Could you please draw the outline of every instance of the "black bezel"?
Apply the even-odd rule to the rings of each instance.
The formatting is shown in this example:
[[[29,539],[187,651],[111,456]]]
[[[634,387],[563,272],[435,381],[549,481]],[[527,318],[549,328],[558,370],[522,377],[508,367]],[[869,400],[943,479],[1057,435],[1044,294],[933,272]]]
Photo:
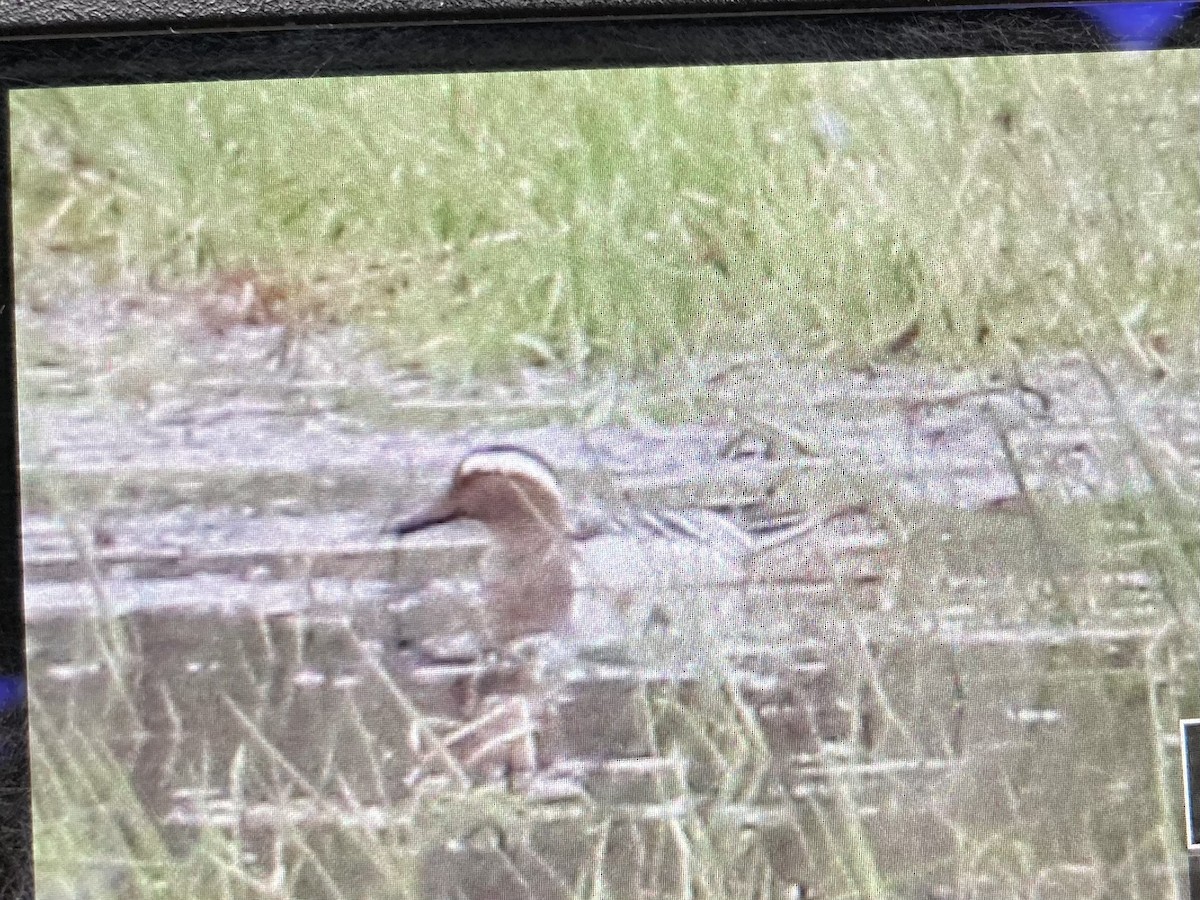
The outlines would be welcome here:
[[[786,13],[822,13],[855,14],[884,11],[929,13],[950,9],[972,9],[984,5],[974,0],[940,0],[931,3],[918,0],[351,0],[253,0],[165,0],[151,5],[139,0],[31,0],[0,5],[0,39],[16,36],[63,36],[206,29],[304,27],[356,24],[410,24],[525,19],[597,18],[699,15],[707,16]],[[1026,2],[1019,0],[1000,0],[985,4],[991,8],[1071,5],[1073,0]],[[1121,0],[1095,0],[1099,3],[1117,3]]]
[[[914,6],[911,2],[736,0],[550,0],[533,5],[526,0],[360,0],[352,13],[332,0],[264,0],[252,6],[237,0],[173,1],[149,17],[140,0],[110,0],[101,7],[77,0],[0,7],[0,188],[9,189],[8,90],[49,86],[450,71],[816,61],[1105,51],[1121,46],[1079,3],[997,3],[984,8],[965,2]],[[6,213],[0,221],[0,371],[0,598],[19,598],[21,588],[20,506],[18,492],[11,219]],[[25,742],[26,709],[0,715],[0,897],[32,895],[28,749]],[[0,679],[24,676],[24,625],[20,604],[0,601]],[[1194,4],[1160,46],[1200,47],[1200,17]]]

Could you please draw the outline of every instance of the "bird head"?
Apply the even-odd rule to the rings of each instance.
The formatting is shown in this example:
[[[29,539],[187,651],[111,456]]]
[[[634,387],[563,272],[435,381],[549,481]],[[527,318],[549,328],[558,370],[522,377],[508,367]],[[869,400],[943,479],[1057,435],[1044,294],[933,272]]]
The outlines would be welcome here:
[[[472,451],[458,464],[448,489],[427,508],[392,525],[390,534],[401,536],[460,519],[475,520],[502,536],[541,535],[563,536],[567,534],[566,506],[557,476],[544,459],[531,451],[513,445],[492,445]]]

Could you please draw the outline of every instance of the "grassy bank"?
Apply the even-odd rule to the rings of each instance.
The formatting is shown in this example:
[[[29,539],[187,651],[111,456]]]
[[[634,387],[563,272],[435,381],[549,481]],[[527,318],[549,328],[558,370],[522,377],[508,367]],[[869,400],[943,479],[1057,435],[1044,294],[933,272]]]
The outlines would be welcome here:
[[[1078,340],[1079,333],[1153,343],[1195,321],[1200,194],[1194,57],[1182,52],[857,64],[319,80],[38,91],[13,95],[13,160],[19,291],[27,304],[64,291],[64,271],[81,271],[101,282],[124,276],[178,285],[248,268],[311,319],[371,322],[398,362],[484,369],[530,363],[645,369],[677,353],[752,347],[849,356],[879,348],[911,326],[917,352],[938,362],[962,362]]]

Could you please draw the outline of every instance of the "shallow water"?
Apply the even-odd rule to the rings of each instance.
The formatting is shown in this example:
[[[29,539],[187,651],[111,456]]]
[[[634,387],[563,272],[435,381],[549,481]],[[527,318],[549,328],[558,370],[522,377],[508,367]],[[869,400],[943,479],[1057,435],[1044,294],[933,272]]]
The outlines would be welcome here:
[[[599,858],[617,897],[678,892],[698,840],[719,841],[727,825],[760,853],[769,896],[794,896],[797,884],[834,897],[867,867],[915,897],[1172,897],[1177,804],[1176,718],[1200,714],[1193,578],[1200,528],[1190,499],[1200,458],[1200,402],[1186,373],[1162,383],[1115,370],[1116,398],[1078,356],[1029,363],[1022,384],[896,367],[862,375],[772,364],[727,377],[713,396],[726,412],[670,427],[641,420],[587,425],[599,388],[546,377],[515,386],[444,388],[422,379],[340,369],[317,357],[306,375],[246,378],[246,355],[270,344],[262,334],[235,334],[197,352],[212,369],[207,381],[159,373],[138,397],[126,397],[80,362],[22,383],[24,542],[33,726],[46,804],[64,804],[64,822],[97,814],[96,792],[53,797],[50,785],[109,752],[147,820],[184,854],[207,827],[236,842],[246,872],[259,876],[307,851],[351,894],[374,895],[359,839],[450,803],[445,822],[409,837],[428,896],[557,896]],[[467,447],[490,441],[519,441],[547,454],[579,509],[707,508],[740,523],[800,521],[817,509],[858,508],[831,530],[778,545],[728,577],[697,563],[689,546],[658,546],[688,577],[672,579],[659,556],[599,555],[583,592],[654,588],[674,611],[675,643],[646,639],[642,655],[581,646],[550,689],[460,639],[468,619],[452,601],[416,601],[432,582],[470,585],[484,535],[458,526],[396,544],[378,536],[389,517],[427,501]],[[519,785],[482,768],[466,773],[524,811],[512,819],[455,784],[453,764],[429,758],[429,747],[508,697],[539,698],[539,771]],[[435,653],[412,640],[414,614],[446,632]],[[671,657],[702,633],[710,649],[699,669]],[[522,838],[480,840],[478,817]],[[336,896],[311,872],[296,896]],[[279,850],[280,835],[300,833],[307,850]],[[1147,468],[1146,441],[1167,474]]]

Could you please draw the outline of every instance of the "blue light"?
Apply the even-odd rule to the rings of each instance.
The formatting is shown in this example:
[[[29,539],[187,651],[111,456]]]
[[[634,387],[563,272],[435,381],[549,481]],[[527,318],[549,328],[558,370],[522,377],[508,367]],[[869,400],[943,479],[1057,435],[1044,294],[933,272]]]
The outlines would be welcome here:
[[[9,675],[0,675],[0,715],[18,707],[24,702],[25,694],[25,679],[19,676]]]
[[[1108,3],[1080,7],[1109,31],[1121,49],[1132,50],[1154,49],[1160,46],[1173,29],[1180,25],[1197,0],[1175,0],[1169,2]]]

